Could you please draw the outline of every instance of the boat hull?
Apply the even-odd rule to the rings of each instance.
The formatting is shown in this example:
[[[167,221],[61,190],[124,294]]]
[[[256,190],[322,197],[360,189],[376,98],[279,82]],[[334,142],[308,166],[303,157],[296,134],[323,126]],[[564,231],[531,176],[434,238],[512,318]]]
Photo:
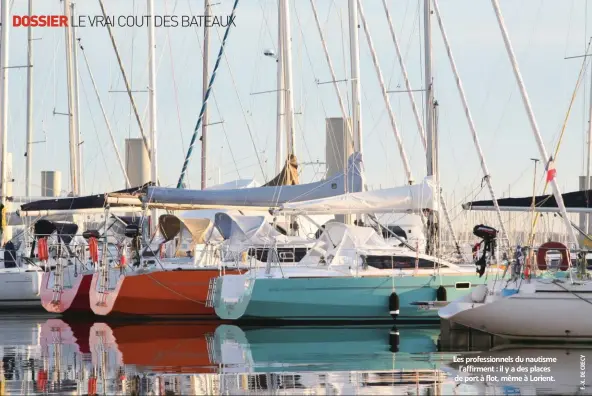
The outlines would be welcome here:
[[[209,290],[210,280],[219,276],[221,271],[217,268],[201,269],[162,270],[122,275],[117,276],[115,285],[105,292],[101,292],[98,287],[100,273],[95,273],[92,278],[90,300],[91,309],[96,315],[105,316],[128,316],[163,317],[198,317],[211,318],[215,317],[214,308],[205,306]],[[228,273],[236,273],[229,269]]]
[[[580,290],[574,289],[572,294],[550,284],[545,284],[551,286],[546,289],[531,292],[519,293],[505,297],[496,297],[483,303],[476,303],[468,296],[452,302],[439,310],[440,317],[465,326],[513,340],[534,340],[565,341],[575,342],[592,340],[592,291],[589,286],[582,285],[586,290]]]
[[[12,269],[4,269],[0,271],[0,309],[4,310],[41,308],[40,299],[40,287],[43,273],[39,271]]]
[[[442,285],[446,290],[447,299],[454,299],[469,292],[468,288],[456,289],[457,284],[470,283],[472,287],[481,282],[476,275],[460,274],[447,276],[411,276],[323,277],[261,278],[253,279],[246,275],[225,276],[217,279],[215,302],[216,313],[221,319],[307,321],[390,321],[389,297],[395,291],[399,298],[399,311],[398,320],[417,320],[437,318],[437,310],[419,309],[415,302],[437,300],[437,289]],[[237,285],[246,284],[241,296],[234,299],[222,298],[223,283],[228,281]]]
[[[41,302],[43,306],[48,312],[66,314],[92,314],[89,296],[93,273],[91,272],[85,272],[81,274],[76,274],[73,266],[69,266],[63,269],[65,280],[68,279],[67,285],[65,284],[63,290],[59,293],[55,293],[53,289],[54,272],[48,272],[43,274],[41,285]]]

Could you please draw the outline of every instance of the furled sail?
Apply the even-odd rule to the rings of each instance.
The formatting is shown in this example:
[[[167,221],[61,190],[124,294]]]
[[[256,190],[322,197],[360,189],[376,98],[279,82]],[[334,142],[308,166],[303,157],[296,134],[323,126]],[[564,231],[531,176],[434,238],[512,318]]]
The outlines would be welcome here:
[[[283,168],[277,176],[263,186],[276,186],[295,185],[299,184],[298,165],[297,158],[292,154],[290,154],[289,158]]]
[[[357,192],[362,190],[362,161],[361,154],[353,153],[348,160],[348,172],[338,174],[328,179],[313,183],[282,186],[273,186],[269,185],[253,188],[218,190],[194,190],[158,187],[149,187],[143,199],[147,203],[152,207],[158,207],[170,209],[193,209],[229,207],[242,207],[263,210],[278,206],[286,202],[292,202],[329,197],[340,194],[347,190],[349,192]]]
[[[282,213],[305,214],[319,214],[323,213],[342,214],[353,214],[399,212],[418,212],[425,209],[438,210],[438,200],[434,198],[434,188],[431,177],[427,177],[419,184],[369,191],[344,194],[330,197],[298,202],[291,202],[283,204],[278,211]]]
[[[585,191],[578,191],[561,194],[562,195],[567,212],[580,213],[592,213],[592,189]],[[528,197],[508,198],[498,199],[497,201],[501,211],[532,211],[533,196]],[[555,197],[552,195],[541,195],[535,197],[535,211],[540,212],[558,212],[559,210]],[[468,210],[491,211],[495,210],[492,200],[482,200],[478,201],[474,201],[463,204],[463,209]]]

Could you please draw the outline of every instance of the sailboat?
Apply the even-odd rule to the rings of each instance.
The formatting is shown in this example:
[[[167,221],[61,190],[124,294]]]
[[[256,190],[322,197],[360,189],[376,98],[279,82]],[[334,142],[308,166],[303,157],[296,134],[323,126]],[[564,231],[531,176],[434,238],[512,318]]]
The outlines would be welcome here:
[[[103,254],[103,245],[107,248],[107,252],[114,249],[129,219],[121,215],[139,210],[140,202],[136,195],[142,186],[111,193],[77,197],[55,198],[31,202],[21,205],[19,216],[30,218],[42,218],[33,224],[33,241],[30,247],[25,246],[20,254],[23,260],[44,270],[40,284],[41,303],[47,311],[57,313],[91,313],[89,302],[89,292],[93,273]],[[79,225],[63,220],[72,220],[76,215],[84,215],[91,216],[97,215],[102,218],[95,224],[87,224],[94,229],[79,230]],[[95,256],[91,251],[94,244]],[[113,252],[107,254],[115,256]]]
[[[8,4],[3,3],[0,7],[2,27],[0,41],[0,144],[2,145],[0,163],[0,207],[2,220],[1,229],[1,240],[3,247],[3,258],[0,270],[0,309],[17,309],[35,307],[39,307],[39,288],[41,283],[42,269],[21,260],[17,253],[19,241],[9,242],[4,245],[7,240],[6,217],[8,182],[9,184],[7,155],[8,135],[8,79],[9,67],[8,63],[9,51],[9,35],[10,29]]]
[[[299,265],[290,267],[271,262],[264,268],[251,270],[244,275],[224,275],[217,280],[213,290],[216,313],[223,319],[301,321],[370,321],[436,318],[436,310],[428,309],[467,293],[485,280],[476,274],[474,265],[457,265],[435,256],[421,254],[411,247],[395,248],[386,245],[373,228],[331,223],[325,225],[325,230],[315,245]],[[350,192],[336,196],[282,204],[278,212],[293,215],[323,213],[373,216],[378,213],[427,213],[432,226],[440,208],[440,195],[437,183],[437,155],[427,150],[428,177],[419,184],[374,191]],[[357,22],[358,2],[349,1],[352,62],[354,117],[354,137],[359,135],[359,72],[357,40]],[[426,75],[430,70],[431,45],[429,30],[426,26]],[[427,95],[429,113],[433,112],[431,78],[426,77],[430,83]],[[427,123],[430,146],[436,140],[431,121]],[[430,1],[426,1],[425,14],[428,26],[431,13]],[[498,231],[491,229],[493,240]],[[429,239],[434,240],[434,226]]]
[[[535,248],[534,263],[526,263],[521,248],[517,249],[516,256],[508,270],[508,276],[496,277],[468,294],[439,309],[439,317],[465,326],[498,335],[505,338],[517,340],[522,339],[555,340],[575,342],[592,340],[592,319],[592,277],[589,272],[589,264],[586,258],[586,252],[572,252],[564,243],[549,241]],[[534,197],[536,207],[532,208],[533,197],[509,198],[498,200],[502,210],[515,210],[545,212],[558,212],[559,208],[555,199],[552,195]],[[566,193],[562,195],[567,212],[588,212],[585,198],[587,191]],[[476,201],[463,205],[467,209],[484,209],[491,208],[489,201]],[[548,319],[552,312],[552,320]]]
[[[301,321],[315,320],[330,321],[369,321],[417,319],[435,317],[435,310],[418,309],[422,302],[440,302],[466,294],[483,281],[475,272],[475,265],[459,265],[403,247],[391,247],[372,227],[359,227],[336,222],[325,223],[323,234],[298,265],[286,266],[276,261],[270,261],[265,268],[254,268],[241,275],[224,275],[217,279],[212,292],[217,315],[223,319]],[[393,212],[416,212],[425,209],[437,210],[433,196],[433,186],[427,178],[424,183],[382,190],[347,194],[319,200],[285,204],[280,210],[290,214],[313,214],[321,211],[336,214],[351,214]]]
[[[141,264],[139,268],[128,267],[125,271],[115,274],[111,271],[93,274],[90,299],[93,312],[99,315],[110,315],[121,314],[155,316],[215,316],[214,309],[206,304],[213,280],[221,274],[238,272],[247,263],[230,261],[214,260],[205,264],[197,261],[199,254],[191,251],[193,259],[181,263],[165,257],[154,259],[150,265]],[[153,210],[159,209],[174,210],[217,209],[256,210],[267,212],[269,208],[283,202],[326,197],[347,191],[362,191],[361,168],[362,157],[358,154],[352,155],[344,172],[319,182],[298,185],[297,161],[292,149],[284,161],[278,157],[278,161],[283,164],[277,176],[263,186],[231,189],[213,189],[195,190],[178,188],[152,187],[147,188],[143,199],[146,206]],[[271,240],[286,244],[287,252],[280,252],[288,261],[302,258],[312,243],[302,238],[280,235],[276,228],[270,228],[268,221],[258,216],[258,226],[241,236],[253,244],[252,249],[243,253],[257,261],[266,260],[269,247],[265,245]],[[226,239],[225,246],[229,247],[236,239],[236,234],[225,233],[224,218],[231,225],[241,219],[221,215],[215,219],[214,226]],[[286,94],[288,113],[293,114],[290,94]],[[279,79],[278,84],[286,83],[291,88],[290,76]],[[289,51],[287,51],[286,69],[290,69]],[[285,127],[289,131],[293,131],[293,125]],[[293,232],[290,224],[285,231]],[[286,124],[293,117],[285,117]],[[285,41],[280,47],[287,45]],[[293,139],[289,146],[293,147]],[[147,259],[142,262],[149,264]],[[167,241],[171,245],[175,242]]]
[[[568,206],[578,205],[575,199],[567,200],[558,187],[552,160],[548,155],[537,125],[527,92],[522,80],[500,9],[498,1],[492,1],[508,54],[530,119],[533,132],[539,148],[541,158],[546,161],[547,181],[553,188],[554,202],[548,196],[545,202],[539,201],[544,210],[552,209],[559,212],[565,224],[566,230],[579,255],[575,265],[571,266],[571,258],[567,246],[563,245],[558,249],[562,262],[567,263],[567,275],[560,277],[555,276],[555,271],[550,270],[548,277],[532,278],[530,271],[535,269],[528,265],[522,267],[520,259],[514,260],[513,276],[508,279],[496,279],[474,291],[471,295],[465,296],[440,309],[439,313],[440,317],[473,328],[479,329],[511,339],[528,339],[574,341],[589,341],[592,337],[592,276],[588,271],[584,253],[577,250],[578,241],[572,224],[568,217]],[[523,206],[524,199],[512,199],[502,204]],[[466,207],[487,207],[487,203],[477,203]],[[546,264],[538,257],[538,265]],[[588,200],[578,202],[581,205]],[[531,210],[540,210],[536,206]],[[538,256],[545,256],[539,252]]]

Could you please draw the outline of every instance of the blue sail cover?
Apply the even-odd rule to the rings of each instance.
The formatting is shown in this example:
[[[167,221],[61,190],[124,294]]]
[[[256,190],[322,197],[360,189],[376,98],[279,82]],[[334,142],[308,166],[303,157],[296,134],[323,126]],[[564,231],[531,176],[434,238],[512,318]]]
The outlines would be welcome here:
[[[195,190],[159,187],[149,187],[143,199],[146,203],[156,206],[169,207],[193,207],[197,208],[201,206],[212,207],[223,207],[227,206],[272,208],[287,202],[295,202],[329,197],[342,194],[346,192],[357,192],[362,191],[363,182],[362,173],[362,158],[360,153],[353,153],[348,160],[348,172],[335,175],[325,180],[313,183],[283,186],[267,186],[251,188],[219,190]]]

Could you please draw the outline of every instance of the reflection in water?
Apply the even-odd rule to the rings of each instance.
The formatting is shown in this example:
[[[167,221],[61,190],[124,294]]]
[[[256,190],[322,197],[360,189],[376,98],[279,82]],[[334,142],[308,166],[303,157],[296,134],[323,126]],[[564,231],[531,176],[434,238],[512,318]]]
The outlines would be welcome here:
[[[201,395],[224,394],[346,394],[405,394],[428,395],[451,394],[502,394],[511,386],[513,394],[550,393],[542,386],[525,386],[521,384],[502,384],[506,388],[484,384],[467,384],[453,381],[460,367],[452,361],[454,356],[472,352],[454,353],[453,345],[440,339],[439,327],[418,328],[404,327],[397,329],[389,326],[313,327],[239,327],[234,325],[202,322],[118,323],[90,323],[41,318],[20,319],[1,317],[0,324],[2,365],[0,369],[0,394],[148,394],[152,395],[195,394]],[[479,354],[483,356],[505,355],[557,355],[559,359],[565,359],[565,350],[523,347],[498,348]],[[570,375],[571,361],[565,360],[566,366],[563,374],[557,371],[558,383],[552,386],[564,394],[577,392],[573,385],[576,374]],[[573,357],[589,353],[582,348],[573,351]],[[444,343],[448,352],[440,352]]]

